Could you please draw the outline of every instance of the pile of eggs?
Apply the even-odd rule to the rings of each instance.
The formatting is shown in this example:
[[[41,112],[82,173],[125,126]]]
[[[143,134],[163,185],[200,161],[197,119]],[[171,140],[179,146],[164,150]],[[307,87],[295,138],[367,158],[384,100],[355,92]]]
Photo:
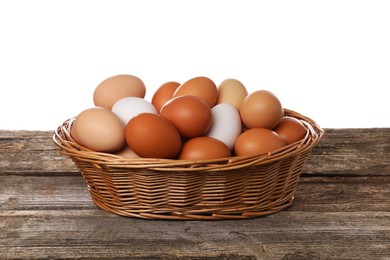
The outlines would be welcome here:
[[[179,83],[175,81],[166,82],[159,87],[153,95],[151,101],[145,100],[146,88],[144,82],[134,75],[121,74],[112,76],[102,81],[96,88],[93,94],[94,107],[88,108],[77,115],[71,127],[71,136],[77,143],[94,151],[99,152],[112,153],[127,158],[157,158],[187,160],[205,160],[237,156],[260,155],[277,149],[300,140],[306,135],[307,130],[301,121],[293,117],[286,116],[280,100],[271,92],[267,90],[259,90],[249,93],[244,85],[237,79],[227,79],[216,85],[210,78],[202,76],[192,78],[183,83]]]

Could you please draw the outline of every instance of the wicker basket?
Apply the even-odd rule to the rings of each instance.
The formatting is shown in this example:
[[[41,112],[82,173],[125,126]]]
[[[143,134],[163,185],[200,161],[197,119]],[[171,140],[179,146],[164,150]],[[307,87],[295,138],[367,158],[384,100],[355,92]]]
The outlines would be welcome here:
[[[214,160],[194,161],[159,159],[128,159],[112,154],[95,152],[79,145],[70,137],[70,129],[74,119],[68,119],[56,130],[53,136],[53,141],[59,148],[62,154],[70,156],[80,171],[87,185],[92,198],[95,204],[102,209],[123,216],[150,219],[203,220],[254,218],[278,212],[292,204],[301,172],[305,162],[311,150],[323,136],[324,132],[314,121],[294,111],[285,109],[287,115],[294,117],[302,121],[308,130],[305,139],[268,154],[259,156],[233,157]]]

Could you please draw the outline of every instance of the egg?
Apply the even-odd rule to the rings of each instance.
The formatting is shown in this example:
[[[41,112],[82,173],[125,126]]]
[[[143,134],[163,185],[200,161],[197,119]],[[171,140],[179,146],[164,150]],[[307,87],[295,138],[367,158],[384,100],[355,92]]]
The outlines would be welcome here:
[[[216,103],[218,95],[217,87],[215,83],[210,78],[202,76],[198,76],[200,77],[195,77],[188,80],[179,86],[172,97],[176,97],[186,95],[191,95],[199,97],[206,101],[210,108],[214,106]]]
[[[234,148],[235,141],[241,133],[242,129],[241,119],[238,110],[234,106],[229,103],[220,103],[215,106],[211,109],[213,121],[211,127],[205,135],[219,140],[226,144],[231,150]]]
[[[131,159],[140,158],[140,156],[133,151],[126,143],[124,146],[124,147],[119,150],[120,151],[115,152],[115,156],[116,155],[126,158]]]
[[[155,92],[152,97],[151,102],[155,107],[158,113],[159,113],[163,105],[172,98],[174,93],[176,90],[180,85],[181,84],[175,81],[170,81],[161,85]]]
[[[181,151],[179,155],[178,159],[183,160],[205,160],[223,158],[230,157],[231,153],[230,149],[221,141],[213,138],[204,136],[193,138],[184,143]]]
[[[281,119],[279,123],[275,128],[274,131],[277,133],[285,140],[286,144],[290,144],[303,139],[305,136],[307,132],[307,130],[303,123],[297,119],[293,117],[286,116]]]
[[[208,104],[202,99],[196,96],[184,95],[186,96],[179,96],[173,98],[169,101],[161,108],[160,115],[173,123],[178,130],[181,135],[186,138],[191,138],[203,135],[208,131],[212,123],[212,113],[210,108]]]
[[[124,126],[120,119],[111,111],[105,108],[99,107],[92,107],[81,112],[77,115],[72,127],[72,131],[81,145],[98,152],[111,152],[119,150],[125,143],[125,137]]]
[[[224,103],[228,103],[232,105],[238,110],[239,110],[242,101],[248,94],[247,90],[243,83],[236,79],[231,78],[223,80],[218,86],[217,89],[218,91],[217,104]]]
[[[259,90],[253,92],[244,98],[240,106],[239,112],[243,123],[247,128],[264,128],[273,129],[279,122],[284,115],[284,110],[280,101],[272,92],[265,90]]]
[[[266,128],[252,128],[242,133],[237,139],[234,149],[236,156],[242,156],[259,155],[274,151],[275,150],[281,148],[286,145],[285,141],[274,131]]]
[[[74,123],[73,123],[69,125],[68,128],[71,138],[73,138],[73,139],[76,143],[81,144],[81,142],[77,137],[75,133],[74,126],[73,128]]]
[[[115,102],[111,110],[113,112],[121,119],[124,125],[127,125],[128,121],[135,116],[141,113],[152,113],[157,114],[156,108],[148,101],[142,98],[136,97],[124,97]]]
[[[125,136],[127,145],[139,156],[149,158],[161,158],[172,159],[176,157],[180,151],[181,147],[181,136],[173,124],[168,120],[157,114],[149,113],[142,113],[130,119],[125,129]]]
[[[105,79],[95,88],[93,95],[93,101],[96,106],[100,106],[111,110],[111,109],[115,102],[124,97],[128,97],[132,96],[137,97],[144,98],[146,93],[146,88],[144,82],[139,78],[135,76],[126,74],[118,74]]]

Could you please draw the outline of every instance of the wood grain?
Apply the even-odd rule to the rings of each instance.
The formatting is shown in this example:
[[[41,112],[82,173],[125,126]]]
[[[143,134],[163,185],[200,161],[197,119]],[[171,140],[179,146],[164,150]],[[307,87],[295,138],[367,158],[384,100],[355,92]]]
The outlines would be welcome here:
[[[320,143],[312,152],[301,176],[294,202],[291,207],[270,216],[243,220],[203,221],[180,221],[146,220],[122,217],[104,211],[94,206],[83,179],[70,159],[59,154],[51,139],[52,131],[0,131],[0,259],[195,259],[390,259],[390,127],[369,129],[328,129]]]
[[[146,220],[118,217],[108,213],[93,210],[39,211],[15,211],[5,215],[0,213],[0,220],[8,229],[3,233],[0,254],[1,259],[37,257],[38,258],[60,258],[65,256],[71,258],[126,257],[126,256],[163,259],[185,257],[220,257],[227,254],[233,257],[244,256],[256,259],[281,259],[298,255],[313,259],[386,259],[390,248],[389,233],[389,212],[362,213],[358,212],[329,212],[323,213],[298,211],[298,212],[283,211],[263,218],[247,220],[205,221],[170,221]]]
[[[390,128],[371,128],[369,129],[325,129],[325,133],[324,137],[312,151],[303,172],[310,174],[337,174],[364,175],[368,174],[377,175],[390,175]],[[52,139],[53,132],[47,131],[3,131],[0,131],[0,151],[2,158],[0,162],[0,174],[11,173],[52,173],[77,172],[77,169],[70,158],[65,157],[59,154],[57,147],[53,144]]]
[[[304,170],[305,173],[329,174],[370,175],[390,175],[390,128],[373,128],[371,129],[327,129],[324,137],[321,141],[318,146],[313,149]]]
[[[332,211],[351,212],[356,211],[363,212],[386,211],[390,209],[390,178],[381,176],[379,177],[335,177],[331,178],[321,177],[302,177],[298,186],[294,204],[289,210],[306,211],[327,212]],[[2,203],[0,209],[15,210],[54,210],[95,209],[95,205],[92,202],[86,186],[81,176],[76,175],[64,176],[33,176],[5,175],[0,177],[1,188],[0,199]]]

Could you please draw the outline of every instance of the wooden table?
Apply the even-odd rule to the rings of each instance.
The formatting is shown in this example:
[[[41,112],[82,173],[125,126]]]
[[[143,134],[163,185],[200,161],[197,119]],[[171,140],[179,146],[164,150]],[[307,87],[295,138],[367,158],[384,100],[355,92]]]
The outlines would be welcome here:
[[[269,216],[245,220],[199,221],[182,221],[148,220],[122,217],[104,211],[94,206],[81,176],[70,159],[59,154],[51,139],[53,131],[0,131],[0,259],[200,259],[390,259],[390,128],[373,128],[369,129],[326,129],[325,136],[313,151],[302,173],[293,205],[285,210]]]

